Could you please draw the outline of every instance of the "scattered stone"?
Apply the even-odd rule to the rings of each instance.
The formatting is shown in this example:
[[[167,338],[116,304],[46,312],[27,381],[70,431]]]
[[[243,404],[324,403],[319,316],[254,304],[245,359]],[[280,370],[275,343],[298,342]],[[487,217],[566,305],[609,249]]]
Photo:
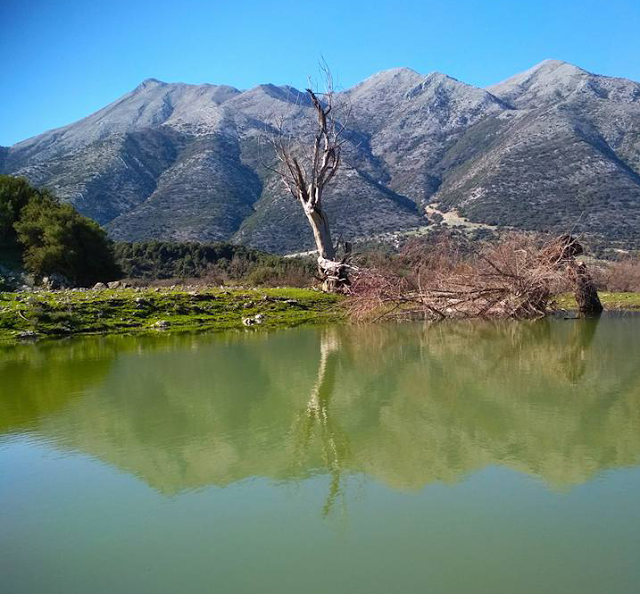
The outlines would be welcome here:
[[[38,338],[38,333],[34,331],[25,331],[18,333],[17,338],[21,340],[33,340]]]
[[[123,284],[119,281],[112,281],[106,284],[109,289],[117,289],[123,287]]]
[[[250,302],[246,302],[243,304],[243,308],[247,309],[251,308],[255,306],[255,303],[252,301],[248,301]]]
[[[170,325],[169,321],[164,320],[160,320],[155,323],[151,326],[157,329],[165,329],[169,327]]]
[[[265,318],[266,317],[262,314],[256,314],[255,316],[242,319],[242,323],[246,326],[250,326],[262,324]]]
[[[104,283],[100,282],[97,282],[93,287],[94,290],[102,290],[107,289],[107,287]]]

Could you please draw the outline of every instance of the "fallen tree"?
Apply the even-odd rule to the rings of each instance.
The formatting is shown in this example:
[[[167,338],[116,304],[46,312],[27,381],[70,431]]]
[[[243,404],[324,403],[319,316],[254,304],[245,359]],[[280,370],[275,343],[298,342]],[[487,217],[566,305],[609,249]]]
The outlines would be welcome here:
[[[355,320],[415,318],[419,317],[429,319],[510,317],[515,318],[535,318],[545,316],[554,309],[553,295],[573,287],[581,315],[596,315],[602,311],[596,288],[585,264],[575,259],[582,253],[582,247],[573,237],[563,236],[544,243],[530,236],[512,234],[500,241],[469,252],[460,249],[447,238],[424,254],[400,254],[410,262],[407,270],[398,272],[398,268],[384,269],[363,269],[355,277],[351,288],[350,313]]]

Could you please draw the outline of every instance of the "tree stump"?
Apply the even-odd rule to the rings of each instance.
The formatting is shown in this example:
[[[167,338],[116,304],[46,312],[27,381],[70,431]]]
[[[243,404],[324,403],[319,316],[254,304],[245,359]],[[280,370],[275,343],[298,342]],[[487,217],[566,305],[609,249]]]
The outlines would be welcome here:
[[[584,263],[573,261],[569,263],[568,272],[574,286],[574,293],[578,308],[580,314],[588,317],[601,315],[603,307],[599,298],[596,286]]]

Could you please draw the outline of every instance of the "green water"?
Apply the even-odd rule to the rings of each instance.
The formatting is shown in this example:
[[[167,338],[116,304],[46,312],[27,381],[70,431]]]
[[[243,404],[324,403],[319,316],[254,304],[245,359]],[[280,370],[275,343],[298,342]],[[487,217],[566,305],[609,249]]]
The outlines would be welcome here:
[[[464,323],[287,330],[274,333],[249,332],[223,335],[89,338],[0,350],[0,593],[46,593],[462,593],[637,594],[640,590],[640,317],[624,316],[591,321],[546,320],[533,323]]]

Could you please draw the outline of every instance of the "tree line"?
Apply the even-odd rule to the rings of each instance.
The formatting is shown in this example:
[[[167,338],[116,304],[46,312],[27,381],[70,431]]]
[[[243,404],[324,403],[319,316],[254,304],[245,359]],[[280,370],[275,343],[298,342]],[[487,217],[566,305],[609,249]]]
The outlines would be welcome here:
[[[226,243],[205,244],[192,242],[182,243],[152,240],[132,243],[124,242],[115,244],[115,255],[124,277],[132,279],[156,280],[171,279],[203,279],[212,284],[223,284],[229,281],[236,282],[246,282],[252,285],[279,285],[298,286],[307,285],[313,280],[314,264],[311,258],[287,258],[262,252],[245,246]]]

